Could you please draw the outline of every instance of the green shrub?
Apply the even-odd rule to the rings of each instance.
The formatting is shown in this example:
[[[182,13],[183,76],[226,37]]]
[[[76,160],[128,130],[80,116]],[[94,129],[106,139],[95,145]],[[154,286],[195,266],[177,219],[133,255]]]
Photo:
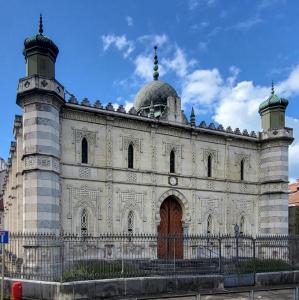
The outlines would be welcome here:
[[[124,263],[124,271],[122,274],[122,265],[121,261],[91,261],[87,262],[79,262],[72,266],[69,270],[64,272],[61,279],[65,282],[73,281],[86,280],[90,280],[108,278],[116,277],[121,276],[127,276],[138,272],[138,268],[130,263]]]
[[[286,271],[287,271],[292,269],[291,265],[286,262],[286,261],[279,259],[252,259],[244,262],[240,262],[239,268],[239,272],[237,273],[246,273],[257,272],[255,273],[264,272]]]

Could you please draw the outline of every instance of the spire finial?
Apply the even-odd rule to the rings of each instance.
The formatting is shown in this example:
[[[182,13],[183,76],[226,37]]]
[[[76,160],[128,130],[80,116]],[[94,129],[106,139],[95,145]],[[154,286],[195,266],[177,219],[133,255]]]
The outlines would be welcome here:
[[[274,83],[272,79],[271,93],[273,96],[274,94]]]
[[[192,127],[195,127],[196,123],[194,109],[192,105],[192,108],[190,118],[190,123]]]
[[[43,23],[42,14],[40,14],[39,23],[39,34],[43,35],[41,34],[43,34]]]
[[[158,63],[157,48],[158,48],[156,44],[154,47],[154,65],[153,70],[154,70],[153,74],[153,78],[154,80],[158,80],[159,76],[158,67]]]

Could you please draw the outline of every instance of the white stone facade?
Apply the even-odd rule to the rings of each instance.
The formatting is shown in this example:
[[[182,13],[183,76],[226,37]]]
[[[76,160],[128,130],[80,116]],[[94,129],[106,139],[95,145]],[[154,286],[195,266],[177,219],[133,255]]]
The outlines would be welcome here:
[[[292,129],[282,129],[271,132],[254,135],[207,127],[202,124],[198,127],[182,122],[174,122],[83,105],[64,102],[62,97],[56,94],[45,96],[39,90],[27,96],[20,96],[18,101],[24,107],[22,119],[17,117],[15,123],[15,146],[11,151],[11,162],[4,196],[6,228],[11,231],[38,232],[69,232],[82,234],[82,222],[86,222],[86,231],[93,235],[109,232],[123,232],[128,230],[128,213],[133,212],[134,233],[156,233],[160,220],[160,206],[168,196],[173,195],[179,202],[183,211],[182,222],[185,234],[206,234],[208,227],[208,217],[212,218],[212,230],[213,234],[224,233],[233,233],[234,224],[243,222],[243,231],[248,234],[286,234],[288,225],[287,183],[288,179],[288,145],[292,137]],[[88,163],[82,163],[82,138],[88,142]],[[134,153],[133,169],[128,168],[128,146],[133,145]],[[175,173],[169,173],[169,157],[172,149],[175,153]],[[33,80],[26,78],[20,81],[19,96],[24,88],[24,80],[33,84]],[[211,160],[212,176],[207,177],[208,156]],[[63,88],[58,83],[50,82],[49,89]],[[242,160],[244,167],[244,179],[240,180],[240,166]],[[82,221],[82,211],[87,217]]]

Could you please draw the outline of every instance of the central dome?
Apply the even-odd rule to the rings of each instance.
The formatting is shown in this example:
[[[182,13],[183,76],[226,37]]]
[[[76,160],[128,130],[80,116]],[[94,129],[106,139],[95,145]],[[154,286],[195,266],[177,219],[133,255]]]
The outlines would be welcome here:
[[[167,99],[169,96],[174,97],[178,97],[177,93],[173,87],[167,83],[164,82],[159,80],[152,80],[154,81],[148,83],[141,88],[137,94],[135,98],[134,105],[136,110],[139,111],[143,108],[147,108],[150,107],[152,101],[154,106],[160,105],[165,106],[167,105]]]

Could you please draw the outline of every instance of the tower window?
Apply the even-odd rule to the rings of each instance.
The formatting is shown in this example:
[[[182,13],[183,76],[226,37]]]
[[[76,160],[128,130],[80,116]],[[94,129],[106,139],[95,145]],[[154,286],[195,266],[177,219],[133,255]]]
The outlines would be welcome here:
[[[175,173],[175,153],[173,149],[170,153],[170,173]]]
[[[134,215],[133,211],[129,211],[128,216],[127,224],[128,226],[128,231],[129,233],[133,233],[134,229]]]
[[[132,144],[130,144],[128,148],[128,168],[129,168],[133,169],[134,165],[134,149]]]
[[[212,217],[209,213],[207,220],[207,234],[211,234],[212,232],[213,226],[212,221]]]
[[[208,177],[212,177],[212,157],[213,156],[209,155],[207,161],[207,175]]]
[[[86,236],[88,233],[88,214],[86,209],[85,208],[82,210],[81,217],[81,234],[82,236]]]
[[[85,137],[82,139],[81,152],[81,162],[84,163],[88,163],[88,143]]]
[[[244,179],[244,159],[242,159],[240,165],[240,180],[243,181]]]

